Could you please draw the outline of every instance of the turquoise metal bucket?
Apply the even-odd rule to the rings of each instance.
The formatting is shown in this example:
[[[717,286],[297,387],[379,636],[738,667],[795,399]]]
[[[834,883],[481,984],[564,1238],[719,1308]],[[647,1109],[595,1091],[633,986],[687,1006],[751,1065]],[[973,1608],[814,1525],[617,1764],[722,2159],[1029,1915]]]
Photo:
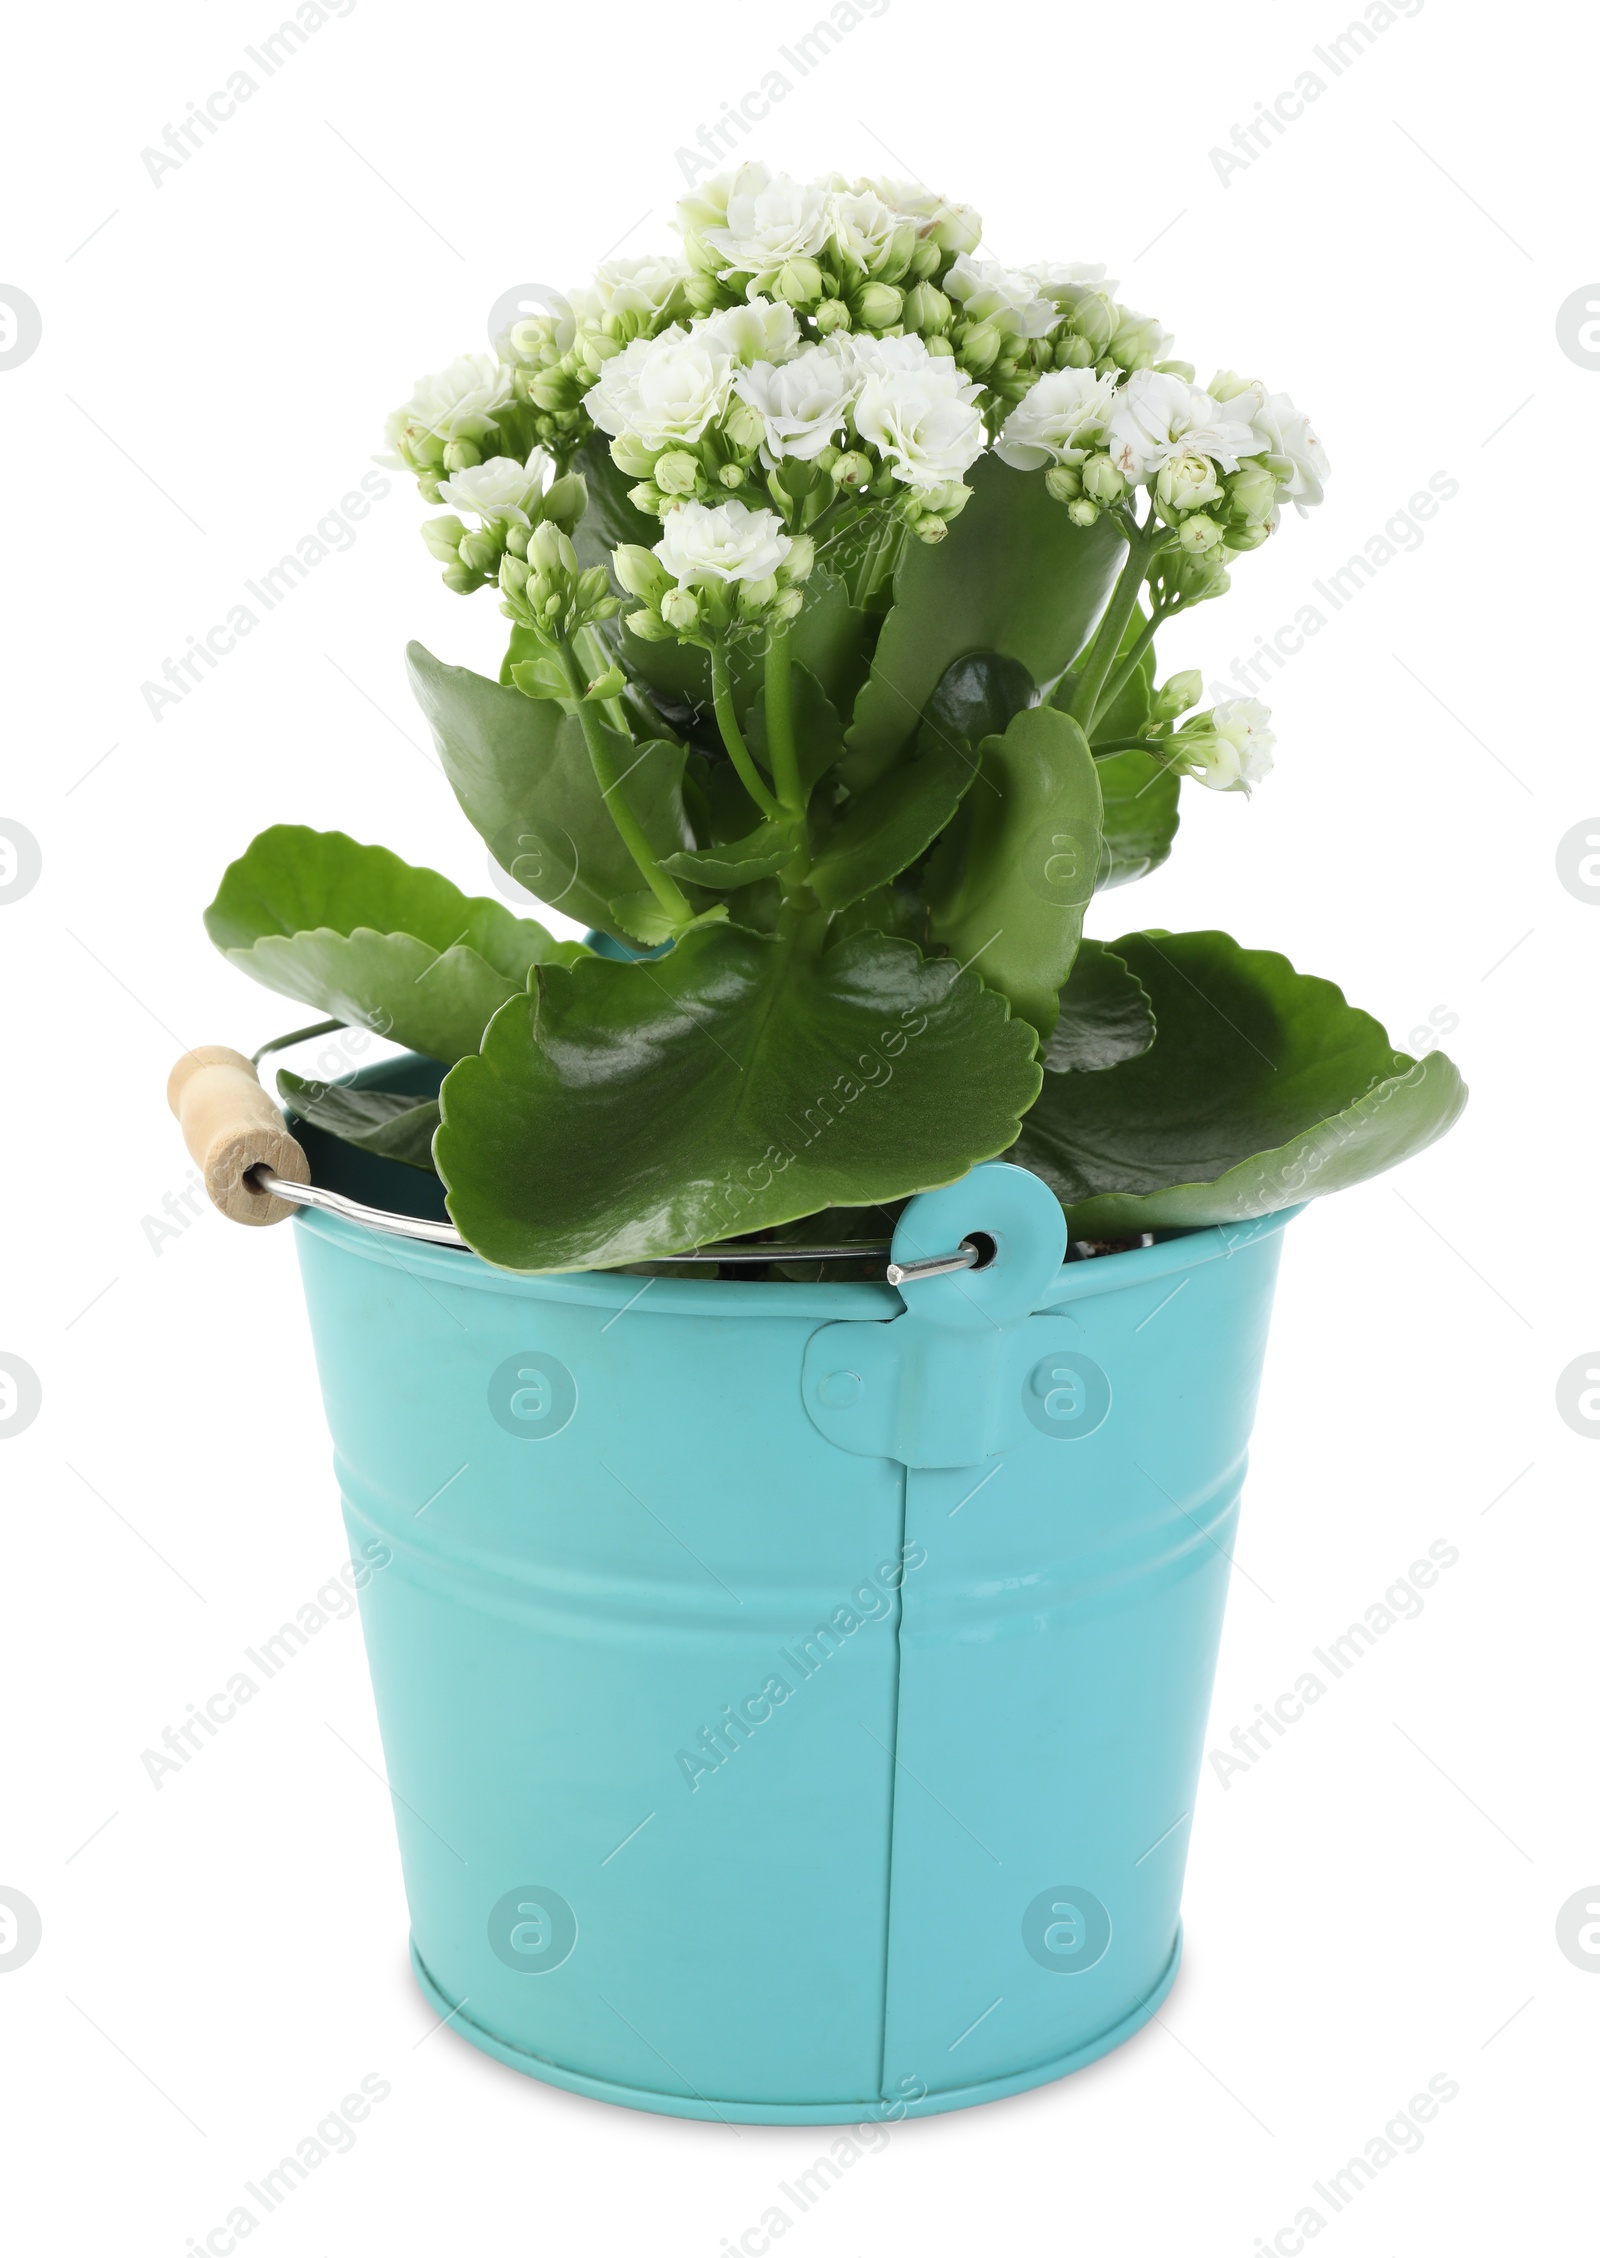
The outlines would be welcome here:
[[[572,1275],[529,1279],[322,1215],[296,1219],[302,1267],[351,1544],[383,1548],[360,1600],[422,1988],[454,2030],[501,2060],[560,2087],[666,2114],[782,2124],[896,2118],[960,2107],[1050,2081],[1108,2051],[1156,2011],[1178,1969],[1180,1889],[1284,1215],[1067,1264],[1060,1207],[1028,1172],[993,1163],[905,1208],[895,1260],[948,1252],[973,1233],[993,1242],[988,1267],[902,1287]]]

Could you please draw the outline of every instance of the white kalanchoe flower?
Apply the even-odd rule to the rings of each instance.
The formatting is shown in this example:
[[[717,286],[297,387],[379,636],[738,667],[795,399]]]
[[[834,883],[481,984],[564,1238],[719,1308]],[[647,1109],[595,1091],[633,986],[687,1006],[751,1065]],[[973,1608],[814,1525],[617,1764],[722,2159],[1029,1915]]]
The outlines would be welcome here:
[[[894,249],[897,230],[917,224],[895,210],[871,190],[833,194],[829,200],[829,223],[832,243],[845,263],[870,274],[885,263]]]
[[[856,369],[827,345],[813,347],[786,363],[759,362],[737,375],[733,391],[757,412],[762,422],[762,460],[769,469],[785,456],[811,461],[843,431],[862,378]]]
[[[825,349],[837,356],[852,373],[857,389],[869,376],[889,374],[899,371],[936,372],[965,398],[976,398],[981,387],[948,355],[933,355],[920,335],[910,334],[883,336],[858,332],[839,332],[827,339]]]
[[[725,222],[699,227],[705,243],[725,261],[724,273],[761,275],[801,257],[815,257],[827,241],[829,229],[829,197],[824,187],[802,183],[785,174],[772,174],[764,164],[749,161],[738,168],[726,190]]]
[[[960,374],[948,357],[932,357],[925,367],[890,367],[868,375],[855,404],[854,422],[859,437],[882,453],[895,479],[918,493],[957,484],[988,442],[976,396],[979,388]]]
[[[530,454],[525,465],[509,457],[496,457],[475,467],[458,471],[439,485],[439,499],[458,510],[468,510],[487,522],[521,525],[530,524],[529,507],[544,491],[551,460],[537,447]]]
[[[1034,384],[1010,414],[995,443],[995,452],[1013,468],[1030,470],[1080,457],[1098,442],[1117,395],[1116,375],[1097,376],[1092,369],[1068,368],[1047,373]]]
[[[680,586],[763,580],[775,574],[788,556],[793,545],[776,514],[766,509],[753,510],[735,499],[711,508],[689,500],[671,512],[665,523],[663,537],[653,552]]]
[[[1026,338],[1042,337],[1055,327],[1059,317],[1056,307],[1028,274],[1007,269],[997,261],[976,260],[964,251],[954,262],[941,287],[947,296],[959,303],[972,321],[990,320],[1007,333]]]
[[[395,446],[407,435],[425,435],[447,442],[482,437],[511,396],[512,371],[486,353],[462,355],[446,369],[419,380],[410,400],[391,414],[386,425],[386,436]]]
[[[580,297],[594,305],[596,318],[612,314],[624,314],[649,319],[658,318],[680,286],[692,278],[694,270],[676,256],[660,255],[607,260],[596,271],[591,291],[573,294],[575,311]]]
[[[785,302],[758,298],[741,305],[721,310],[691,323],[690,336],[705,339],[747,367],[762,362],[780,363],[791,359],[805,348],[806,341],[792,307]]]
[[[1243,458],[1263,452],[1265,443],[1255,434],[1249,419],[1250,400],[1224,402],[1181,377],[1145,368],[1134,371],[1120,394],[1108,423],[1107,436],[1112,459],[1125,476],[1137,483],[1149,478],[1176,455],[1204,455],[1231,473]]]
[[[616,438],[632,439],[648,453],[697,442],[727,404],[735,365],[732,350],[702,322],[687,331],[676,323],[653,338],[639,338],[605,362],[598,380],[586,395],[585,406],[598,427]]]
[[[901,219],[911,220],[920,235],[933,237],[945,250],[960,253],[974,252],[981,238],[983,222],[976,208],[946,199],[918,184],[883,177],[859,180],[853,185],[858,193],[872,193]]]
[[[1283,489],[1284,498],[1293,502],[1302,517],[1323,500],[1325,483],[1331,472],[1329,460],[1307,417],[1296,409],[1287,393],[1271,394],[1253,415],[1253,430],[1267,453],[1287,459],[1293,466],[1294,476]]]
[[[1173,743],[1187,753],[1189,770],[1207,789],[1248,792],[1272,770],[1275,736],[1270,727],[1270,709],[1258,699],[1244,698],[1223,703],[1185,726]]]
[[[1107,279],[1104,263],[1043,261],[1031,263],[1019,271],[1041,294],[1059,304],[1071,304],[1087,289],[1111,298],[1119,286],[1117,281]]]

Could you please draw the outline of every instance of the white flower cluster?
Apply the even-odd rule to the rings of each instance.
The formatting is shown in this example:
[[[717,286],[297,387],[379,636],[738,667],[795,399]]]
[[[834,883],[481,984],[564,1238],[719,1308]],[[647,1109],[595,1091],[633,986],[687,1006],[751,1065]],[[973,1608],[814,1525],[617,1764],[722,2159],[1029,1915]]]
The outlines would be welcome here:
[[[935,355],[920,337],[835,334],[822,343],[807,343],[790,306],[757,299],[636,341],[606,364],[586,403],[596,426],[611,435],[613,457],[627,473],[649,483],[636,499],[664,515],[702,486],[736,487],[792,461],[829,471],[837,488],[903,489],[902,510],[914,523],[942,525],[966,499],[963,476],[987,444],[979,385],[948,355]]]
[[[1272,770],[1275,737],[1270,727],[1270,709],[1258,699],[1242,698],[1220,704],[1207,713],[1189,719],[1170,741],[1177,767],[1211,789],[1246,794]]]

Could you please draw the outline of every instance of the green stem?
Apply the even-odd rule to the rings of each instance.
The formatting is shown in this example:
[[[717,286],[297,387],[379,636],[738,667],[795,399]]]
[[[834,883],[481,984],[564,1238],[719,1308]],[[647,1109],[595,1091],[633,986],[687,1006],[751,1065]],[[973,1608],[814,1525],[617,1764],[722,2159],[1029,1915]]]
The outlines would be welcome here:
[[[1092,735],[1093,726],[1109,711],[1136,670],[1144,654],[1150,647],[1159,628],[1170,615],[1168,611],[1157,609],[1141,631],[1134,644],[1115,669],[1096,703],[1093,719],[1086,727],[1086,734]]]
[[[1088,731],[1128,622],[1133,613],[1152,550],[1142,530],[1134,526],[1128,533],[1129,553],[1091,647],[1069,709],[1070,716]]]
[[[586,626],[578,630],[574,637],[574,647],[586,672],[586,679],[596,679],[611,667],[614,659],[594,629]],[[602,701],[602,709],[611,725],[624,735],[632,734],[620,696]]]
[[[591,762],[607,808],[618,831],[649,888],[674,926],[689,924],[695,912],[673,879],[659,868],[642,829],[618,787],[622,779],[616,774],[598,713],[584,698],[585,672],[571,643],[563,641],[558,646]]]
[[[740,730],[732,693],[731,678],[724,649],[717,643],[711,653],[714,710],[725,748],[742,783],[764,818],[770,820],[780,813],[779,804],[762,778]]]
[[[797,816],[805,813],[806,799],[800,775],[794,728],[791,692],[791,654],[788,623],[769,632],[764,671],[764,694],[768,753],[779,800],[784,808]]]

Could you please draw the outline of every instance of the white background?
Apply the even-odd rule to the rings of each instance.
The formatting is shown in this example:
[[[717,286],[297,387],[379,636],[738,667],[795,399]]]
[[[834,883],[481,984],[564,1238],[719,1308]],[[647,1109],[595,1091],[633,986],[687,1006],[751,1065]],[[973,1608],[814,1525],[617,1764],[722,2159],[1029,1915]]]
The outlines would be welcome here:
[[[144,1224],[190,1176],[161,1088],[181,1045],[262,1042],[297,1014],[214,956],[198,920],[224,864],[272,820],[345,828],[484,890],[484,852],[452,804],[402,682],[405,638],[492,671],[503,623],[441,590],[403,486],[179,705],[153,720],[140,690],[354,486],[415,376],[483,343],[486,309],[511,285],[581,280],[603,252],[665,245],[681,144],[767,73],[815,15],[795,6],[421,9],[356,0],[158,187],[140,151],[238,69],[276,11],[194,0],[157,11],[27,12],[12,24],[1,275],[42,309],[40,349],[0,377],[10,502],[0,540],[9,649],[1,813],[41,842],[43,877],[0,912],[8,1064],[0,1346],[39,1374],[43,1411],[3,1449],[5,1792],[0,1879],[40,1908],[42,1947],[0,1980],[5,2188],[22,2250],[184,2253],[366,2073],[392,2086],[359,2137],[257,2230],[266,2252],[722,2251],[830,2136],[657,2120],[545,2090],[438,2032],[406,1969],[404,1904],[358,1630],[339,1622],[158,1793],[139,1756],[334,1572],[345,1551],[289,1230],[247,1236],[208,1212],[155,1249]],[[783,2244],[848,2253],[1056,2247],[1249,2258],[1439,2072],[1460,2095],[1322,2231],[1341,2254],[1558,2248],[1579,2215],[1600,1978],[1557,1950],[1557,1909],[1600,1876],[1594,1792],[1595,1440],[1557,1415],[1557,1378],[1600,1340],[1591,1112],[1598,905],[1559,882],[1557,844],[1600,805],[1590,719],[1598,368],[1560,350],[1557,309],[1600,271],[1592,191],[1593,48],[1576,13],[1413,6],[1337,78],[1312,55],[1350,20],[1341,6],[971,11],[890,0],[777,107],[756,151],[794,169],[915,173],[981,205],[992,255],[1101,258],[1198,364],[1262,374],[1312,411],[1336,466],[1327,507],[1239,565],[1232,598],[1180,621],[1161,658],[1223,674],[1442,471],[1461,491],[1296,657],[1271,690],[1280,766],[1252,803],[1190,794],[1174,860],[1137,892],[1099,901],[1092,929],[1219,924],[1335,979],[1412,1048],[1441,1026],[1474,1091],[1463,1125],[1406,1170],[1313,1210],[1290,1231],[1210,1738],[1219,1747],[1439,1538],[1460,1550],[1419,1618],[1399,1623],[1242,1777],[1204,1776],[1191,1850],[1185,1971],[1157,2022],[1099,2066],[1024,2098],[896,2129]],[[1225,184],[1209,152],[1310,68],[1327,90]]]

